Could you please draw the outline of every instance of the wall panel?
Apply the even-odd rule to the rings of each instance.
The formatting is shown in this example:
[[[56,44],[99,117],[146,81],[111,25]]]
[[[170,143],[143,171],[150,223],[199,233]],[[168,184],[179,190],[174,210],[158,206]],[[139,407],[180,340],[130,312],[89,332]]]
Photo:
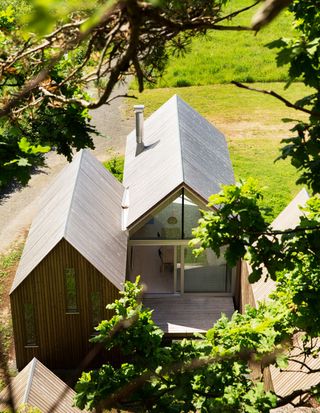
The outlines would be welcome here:
[[[49,368],[56,369],[75,368],[92,347],[88,340],[94,332],[91,313],[91,292],[100,291],[102,306],[102,319],[109,318],[112,314],[105,309],[105,305],[114,301],[118,296],[118,289],[112,284],[70,245],[67,241],[61,240],[56,246],[11,295],[11,302],[17,361],[17,368],[21,369],[35,356]],[[77,283],[77,295],[78,313],[66,314],[66,303],[64,269],[69,268],[75,268]],[[34,305],[37,336],[37,346],[25,348],[26,339],[23,308],[24,302],[30,302]]]

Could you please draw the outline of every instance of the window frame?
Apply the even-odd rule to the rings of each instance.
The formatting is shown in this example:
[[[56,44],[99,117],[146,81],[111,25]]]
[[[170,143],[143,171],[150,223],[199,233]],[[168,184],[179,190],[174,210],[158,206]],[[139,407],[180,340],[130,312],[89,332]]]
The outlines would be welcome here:
[[[35,311],[34,305],[32,302],[28,301],[23,304],[24,327],[25,331],[25,343],[24,347],[27,348],[34,348],[38,347],[37,326],[36,328]],[[32,324],[31,329],[31,334],[30,331],[30,323]],[[28,312],[29,314],[26,313]],[[29,338],[32,337],[31,339]]]
[[[65,297],[65,310],[66,314],[70,315],[79,314],[78,294],[77,287],[77,281],[76,272],[74,267],[68,266],[70,267],[65,267],[64,271],[64,275]],[[71,275],[73,279],[73,285],[70,287],[73,288],[73,291],[68,291],[68,290],[70,286],[68,286],[68,278]],[[74,297],[73,298],[75,305],[70,304],[70,293],[72,293]]]

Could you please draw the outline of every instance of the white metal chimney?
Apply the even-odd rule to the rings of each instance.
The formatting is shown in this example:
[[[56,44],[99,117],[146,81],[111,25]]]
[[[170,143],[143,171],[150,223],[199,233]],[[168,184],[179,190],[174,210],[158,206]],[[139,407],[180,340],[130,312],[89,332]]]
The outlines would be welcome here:
[[[134,108],[135,113],[136,131],[136,145],[137,143],[136,150],[136,155],[137,155],[142,152],[144,148],[144,144],[143,140],[144,136],[144,105],[135,105]]]

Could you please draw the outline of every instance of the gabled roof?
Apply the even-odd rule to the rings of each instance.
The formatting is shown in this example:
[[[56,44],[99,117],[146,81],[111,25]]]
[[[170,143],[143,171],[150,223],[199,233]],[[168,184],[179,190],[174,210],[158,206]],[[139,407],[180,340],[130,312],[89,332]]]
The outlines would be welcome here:
[[[144,124],[144,139],[145,149],[136,156],[136,145],[135,130],[128,135],[127,140],[124,173],[124,186],[128,187],[129,197],[129,206],[127,226],[129,227],[151,210],[167,196],[182,186],[186,186],[196,195],[206,201],[210,195],[220,191],[220,184],[232,184],[235,180],[226,142],[224,135],[179,97],[175,95],[170,99],[147,119]]]
[[[83,150],[74,157],[73,162],[65,167],[43,195],[40,202],[39,211],[33,221],[12,287],[11,292],[27,277],[54,247],[60,240],[65,239],[102,274],[120,290],[125,279],[127,239],[127,232],[122,230],[122,200],[124,188],[103,166],[89,151]]]
[[[278,230],[284,230],[292,228],[298,225],[300,221],[300,217],[302,216],[302,212],[300,208],[301,206],[304,207],[309,199],[309,195],[305,188],[303,188],[279,215],[274,220],[271,225],[273,229]]]
[[[309,196],[306,190],[302,189],[296,196],[278,216],[274,220],[271,225],[274,230],[281,230],[281,231],[295,227],[299,224],[302,213],[300,206],[304,206],[309,198]],[[267,280],[262,278],[257,282],[252,285],[252,289],[254,297],[256,303],[259,301],[266,300],[275,288],[276,286],[274,282],[269,276]]]
[[[24,404],[29,406],[36,407],[43,413],[50,413],[55,405],[55,413],[67,413],[82,412],[79,408],[73,407],[75,392],[69,387],[59,378],[35,358],[16,376],[12,379],[11,384],[14,405],[16,409],[20,406]],[[9,406],[2,402],[9,399],[9,393],[7,386],[0,394],[0,411],[9,410]]]
[[[275,393],[284,397],[299,389],[308,389],[315,385],[319,382],[319,373],[314,373],[310,374],[309,368],[317,370],[320,368],[320,359],[317,357],[309,356],[305,357],[301,352],[302,344],[300,335],[296,334],[293,338],[293,348],[290,352],[291,360],[289,360],[288,365],[286,369],[280,369],[271,364],[270,369],[271,377]],[[292,201],[288,205],[276,218],[271,225],[274,230],[284,230],[293,228],[299,224],[301,217],[303,213],[299,207],[305,205],[309,198],[307,191],[303,188]],[[265,281],[261,278],[257,283],[251,284],[255,302],[267,300],[269,296],[276,287],[276,283],[269,278]],[[315,341],[312,345],[316,345]]]

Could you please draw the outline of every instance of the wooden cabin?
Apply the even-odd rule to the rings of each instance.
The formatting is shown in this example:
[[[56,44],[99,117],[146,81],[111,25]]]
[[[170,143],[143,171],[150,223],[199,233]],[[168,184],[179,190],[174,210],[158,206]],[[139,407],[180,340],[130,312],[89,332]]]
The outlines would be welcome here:
[[[74,402],[75,392],[38,360],[35,358],[16,376],[11,381],[11,390],[7,387],[0,392],[0,412],[7,412],[12,411],[21,412],[38,411],[44,413],[54,412],[59,413],[79,413],[82,411],[74,406]],[[10,390],[12,399],[10,399]]]
[[[127,278],[133,280],[138,273],[145,286],[145,304],[154,310],[154,319],[164,332],[172,336],[184,336],[209,329],[220,316],[222,312],[229,316],[235,311],[234,302],[237,295],[236,269],[229,269],[223,256],[216,257],[212,250],[208,250],[196,260],[188,244],[192,236],[192,231],[201,216],[199,209],[205,209],[209,195],[220,191],[220,184],[234,184],[234,176],[227,145],[224,135],[179,97],[176,94],[147,119],[142,126],[141,107],[137,108],[137,128],[127,137],[124,172],[124,184],[128,201],[125,225],[129,232]]]
[[[233,313],[239,296],[237,271],[228,267],[223,257],[217,257],[210,249],[196,260],[187,244],[192,237],[192,231],[201,215],[198,208],[205,210],[208,196],[219,191],[221,184],[233,184],[234,177],[226,141],[223,135],[178,96],[174,96],[144,122],[142,106],[136,107],[136,129],[127,137],[123,186],[87,151],[81,151],[64,170],[43,196],[39,212],[32,225],[11,292],[12,313],[18,369],[22,368],[35,356],[51,369],[75,367],[90,348],[89,339],[99,321],[110,316],[104,306],[115,299],[125,279],[134,280],[139,273],[145,288],[144,303],[154,310],[154,319],[168,336],[183,337],[210,328],[223,312],[229,316]]]
[[[20,371],[35,356],[48,367],[55,369],[75,368],[90,349],[89,339],[94,333],[94,328],[102,319],[110,317],[110,313],[105,309],[105,305],[114,301],[125,279],[127,240],[127,232],[122,230],[121,221],[122,210],[121,205],[124,190],[122,185],[87,151],[82,151],[74,159],[60,174],[42,198],[38,214],[32,224],[19,266],[10,293],[17,366]]]

